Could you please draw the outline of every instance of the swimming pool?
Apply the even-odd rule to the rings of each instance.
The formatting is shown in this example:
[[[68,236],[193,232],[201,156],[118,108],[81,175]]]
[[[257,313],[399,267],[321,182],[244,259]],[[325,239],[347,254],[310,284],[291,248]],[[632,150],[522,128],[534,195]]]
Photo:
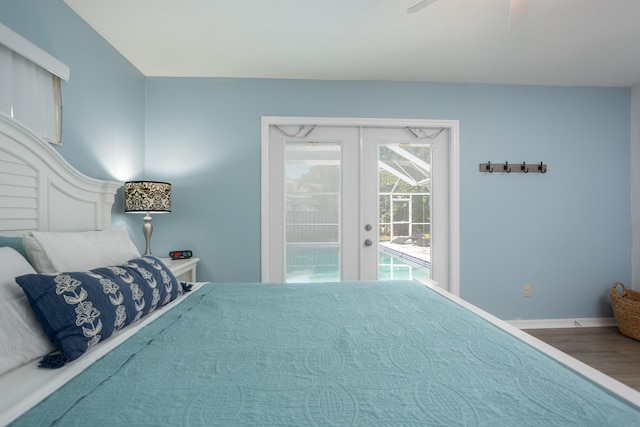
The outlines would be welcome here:
[[[286,282],[316,282],[339,281],[339,248],[334,245],[288,245],[287,252]],[[427,261],[421,260],[399,252],[389,250],[380,245],[378,255],[379,273],[378,271],[379,280],[391,280],[412,279],[420,281],[431,279],[431,264]]]
[[[431,267],[430,262],[418,259],[409,255],[404,255],[393,251],[389,251],[384,247],[380,246],[379,253],[379,280],[388,280],[411,279],[421,281],[425,281],[431,279]]]

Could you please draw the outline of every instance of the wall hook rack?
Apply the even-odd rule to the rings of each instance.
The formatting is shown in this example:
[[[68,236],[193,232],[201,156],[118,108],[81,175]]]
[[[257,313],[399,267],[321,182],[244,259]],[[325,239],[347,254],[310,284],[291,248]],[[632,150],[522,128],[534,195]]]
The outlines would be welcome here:
[[[486,163],[481,163],[479,166],[479,171],[482,172],[492,173],[497,172],[512,173],[510,172],[532,173],[541,173],[543,174],[547,172],[547,164],[542,162],[538,163],[533,163],[529,164],[523,161],[519,166],[514,166],[515,164],[511,164],[507,161],[503,163],[492,163],[490,160]]]

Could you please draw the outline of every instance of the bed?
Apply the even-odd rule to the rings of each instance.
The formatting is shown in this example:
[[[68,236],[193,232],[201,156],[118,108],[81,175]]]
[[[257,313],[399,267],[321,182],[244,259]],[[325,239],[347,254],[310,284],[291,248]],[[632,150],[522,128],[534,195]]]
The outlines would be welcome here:
[[[30,355],[0,376],[0,425],[32,426],[41,425],[225,425],[372,425],[511,425],[640,425],[640,394],[431,284],[408,281],[295,284],[275,283],[180,283],[153,258],[140,258],[111,223],[111,208],[119,183],[89,179],[78,173],[44,142],[19,125],[0,117],[0,237],[0,275],[12,297],[31,308],[20,313],[33,331],[11,339],[40,343],[29,347]],[[65,300],[54,316],[73,311],[84,301],[78,289],[86,288],[84,299],[93,298],[92,280],[101,280],[104,298],[92,300],[104,312],[123,303],[114,286],[103,286],[107,277],[121,289],[153,281],[159,295],[133,306],[129,322],[75,354],[66,347],[47,311],[51,305],[46,298]],[[69,236],[100,240],[118,234],[109,257],[92,260],[85,268],[73,269],[73,261],[55,258],[56,246],[44,246],[45,257],[51,255],[53,272],[43,274],[33,271],[33,249],[22,253],[15,239],[25,234],[60,238],[68,246]],[[102,335],[115,320],[104,317],[99,329],[93,321],[89,336]],[[44,360],[56,369],[38,367]],[[50,291],[63,283],[61,294]],[[54,332],[56,346],[46,339]],[[134,276],[143,269],[154,274]],[[82,283],[71,292],[69,283]],[[15,292],[19,284],[25,294]]]

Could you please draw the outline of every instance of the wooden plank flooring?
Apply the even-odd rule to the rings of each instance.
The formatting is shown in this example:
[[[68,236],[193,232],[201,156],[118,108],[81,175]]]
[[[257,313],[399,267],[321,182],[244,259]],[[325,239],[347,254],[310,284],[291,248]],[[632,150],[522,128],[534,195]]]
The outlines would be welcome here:
[[[640,342],[626,337],[619,333],[617,327],[585,327],[581,328],[537,329],[524,330],[524,331],[546,343],[572,356],[586,364],[602,372],[635,389],[640,391]]]

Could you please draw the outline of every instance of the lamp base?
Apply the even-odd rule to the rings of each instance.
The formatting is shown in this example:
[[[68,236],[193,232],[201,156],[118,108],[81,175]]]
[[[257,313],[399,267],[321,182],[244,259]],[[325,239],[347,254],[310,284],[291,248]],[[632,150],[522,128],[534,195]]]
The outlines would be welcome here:
[[[151,223],[152,219],[149,212],[147,212],[144,217],[143,219],[145,222],[143,225],[143,233],[145,237],[146,245],[145,255],[151,255],[150,242],[151,237],[153,229],[153,227]]]

